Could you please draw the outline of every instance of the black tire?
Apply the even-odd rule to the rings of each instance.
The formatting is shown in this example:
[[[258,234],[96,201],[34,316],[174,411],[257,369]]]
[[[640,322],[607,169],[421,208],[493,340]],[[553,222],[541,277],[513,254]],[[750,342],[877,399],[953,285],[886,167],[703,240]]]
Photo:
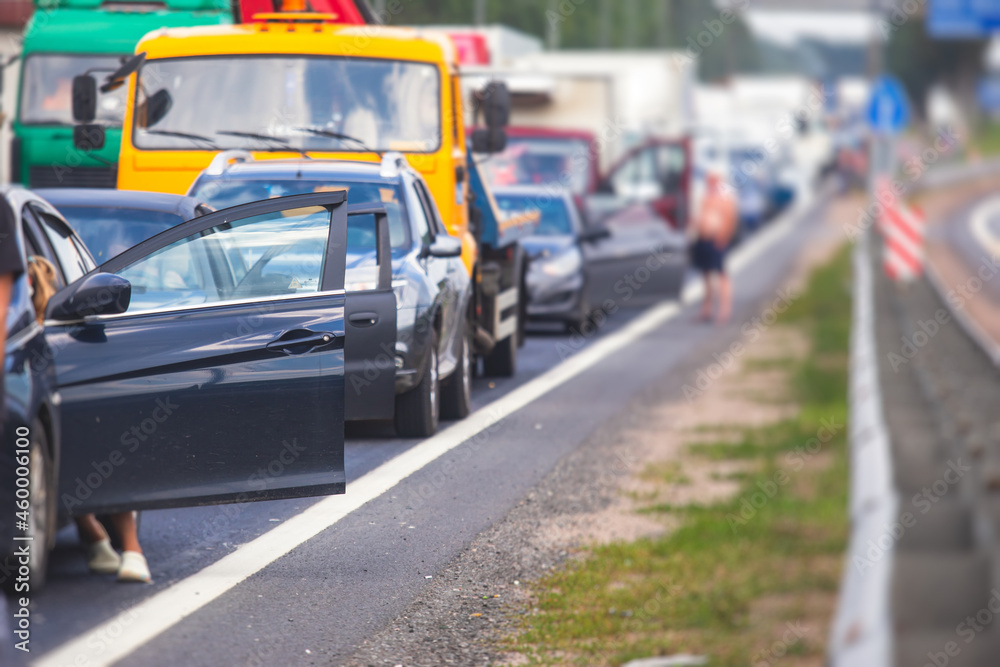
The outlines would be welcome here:
[[[30,576],[29,582],[31,592],[36,592],[43,588],[46,581],[49,556],[55,533],[55,495],[53,485],[53,467],[47,434],[40,420],[36,419],[31,426],[31,439],[29,449],[30,466],[29,479],[30,504],[29,533],[34,539],[30,542],[18,542],[17,545],[26,544],[30,545]],[[17,594],[16,587],[20,564],[18,559],[10,554],[6,554],[4,567],[0,568],[0,577],[9,571],[10,575],[4,577],[2,584],[4,591],[10,594]]]
[[[437,337],[432,335],[426,368],[422,379],[418,386],[407,393],[396,396],[394,421],[396,433],[403,438],[424,438],[432,436],[438,431],[440,391],[438,371]]]
[[[581,292],[577,315],[574,319],[567,322],[566,325],[568,332],[572,334],[577,333],[582,333],[588,324],[592,323],[593,308],[591,306],[587,296],[586,287]]]
[[[516,332],[498,343],[484,360],[484,374],[491,377],[513,377],[516,372],[518,343],[518,336]]]
[[[473,343],[466,324],[462,332],[462,348],[456,369],[443,385],[441,392],[441,416],[446,419],[464,419],[471,412],[471,389],[475,360],[473,352]]]

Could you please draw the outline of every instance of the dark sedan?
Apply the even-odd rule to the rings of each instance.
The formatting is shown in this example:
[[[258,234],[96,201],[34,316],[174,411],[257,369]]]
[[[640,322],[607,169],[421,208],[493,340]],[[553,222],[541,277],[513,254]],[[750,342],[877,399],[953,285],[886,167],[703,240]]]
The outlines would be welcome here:
[[[46,188],[35,192],[58,209],[79,234],[97,262],[104,262],[145,240],[180,223],[211,212],[212,208],[190,197],[170,194],[132,191],[73,188]]]
[[[538,233],[524,243],[531,260],[526,278],[529,297],[528,316],[536,320],[561,321],[571,328],[581,327],[597,312],[613,313],[620,308],[661,299],[674,299],[679,296],[686,270],[685,241],[682,234],[666,226],[644,206],[630,207],[598,224],[584,225],[572,195],[568,190],[549,186],[512,186],[493,190],[499,207],[509,215],[535,212],[539,217]]]
[[[33,450],[34,502],[31,510],[36,577],[45,571],[43,560],[57,523],[51,517],[325,495],[345,492],[343,416],[354,404],[381,400],[387,385],[370,381],[368,373],[392,372],[392,363],[377,352],[394,346],[396,310],[389,261],[389,224],[382,206],[348,207],[344,191],[325,192],[260,202],[198,217],[166,230],[94,269],[85,246],[51,206],[23,190],[10,190],[6,197],[23,218],[22,253],[49,258],[66,273],[44,305],[44,333],[23,279],[19,281],[8,322],[7,388],[9,420],[4,456],[14,447],[10,434],[29,429]],[[371,219],[376,249],[371,282],[362,290],[346,291],[348,229],[352,218]],[[0,492],[13,503],[15,483],[8,460],[0,464]],[[2,513],[4,545],[10,545],[12,507]],[[367,322],[363,333],[347,328],[347,322]]]
[[[394,419],[397,434],[406,437],[426,437],[436,433],[439,414],[449,418],[463,418],[469,413],[473,362],[472,331],[470,313],[471,283],[460,257],[461,243],[448,234],[425,182],[400,154],[387,154],[381,164],[307,159],[254,161],[249,153],[237,151],[220,154],[192,185],[188,195],[218,208],[283,195],[345,189],[351,203],[384,206],[389,220],[392,254],[392,275],[398,310],[395,347],[375,352],[391,354],[395,364],[395,376],[370,373],[369,381],[395,384],[395,400],[368,403],[348,410],[348,420]],[[370,221],[359,219],[348,230],[349,273],[347,290],[363,289],[370,282],[374,248]]]
[[[59,401],[57,391],[55,361],[58,350],[50,345],[36,312],[29,275],[25,273],[14,283],[6,320],[5,381],[5,420],[3,446],[0,450],[0,536],[0,580],[7,591],[27,585],[40,586],[44,581],[48,551],[55,538],[57,523],[56,483],[60,461],[61,438]],[[60,288],[78,279],[94,268],[95,264],[82,242],[56,210],[44,200],[23,188],[13,187],[2,192],[16,215],[16,242],[26,266],[29,258],[43,258],[53,266],[55,287]],[[23,450],[16,442],[28,443],[30,501],[27,516],[28,531],[20,530],[16,533],[35,536],[30,553],[31,581],[18,581],[18,568],[9,551],[15,547],[16,454]]]

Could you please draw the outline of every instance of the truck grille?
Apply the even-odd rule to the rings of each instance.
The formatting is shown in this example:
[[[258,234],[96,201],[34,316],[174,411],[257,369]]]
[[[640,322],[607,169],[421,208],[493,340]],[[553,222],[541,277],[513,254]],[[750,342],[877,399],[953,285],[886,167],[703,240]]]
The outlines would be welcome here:
[[[43,167],[30,167],[30,188],[50,188],[64,187],[87,188],[115,188],[117,184],[117,166],[109,167],[77,167],[73,168],[47,166]]]

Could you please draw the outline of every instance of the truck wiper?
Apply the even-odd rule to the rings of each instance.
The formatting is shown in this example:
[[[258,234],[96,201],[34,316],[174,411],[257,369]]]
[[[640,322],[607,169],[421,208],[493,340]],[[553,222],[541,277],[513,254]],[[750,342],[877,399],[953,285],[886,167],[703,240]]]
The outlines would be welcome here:
[[[271,141],[283,147],[289,146],[290,142],[284,138],[271,135],[247,132],[221,130],[216,132],[217,135],[223,135],[230,136],[253,139],[261,141]]]
[[[313,127],[304,127],[292,127],[291,129],[304,132],[315,135],[330,138],[351,142],[357,145],[366,152],[373,153],[381,158],[380,152],[370,148],[361,140],[355,137],[348,135],[323,128]]]
[[[204,136],[182,132],[165,130],[147,129],[142,129],[141,132],[155,135],[180,138],[188,139],[192,141],[202,142],[209,145],[213,149],[218,149],[220,148],[213,139]]]

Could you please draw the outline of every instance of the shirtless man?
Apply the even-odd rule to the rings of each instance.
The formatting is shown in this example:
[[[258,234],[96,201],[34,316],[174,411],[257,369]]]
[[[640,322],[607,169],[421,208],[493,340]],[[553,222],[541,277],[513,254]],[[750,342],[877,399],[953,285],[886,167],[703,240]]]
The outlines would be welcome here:
[[[727,323],[731,315],[732,301],[731,285],[725,271],[725,256],[734,237],[738,221],[736,205],[733,196],[725,189],[721,175],[710,171],[707,182],[707,191],[700,211],[693,222],[691,256],[693,266],[705,277],[705,294],[700,316],[701,321],[711,321],[715,309],[715,321],[720,324]],[[713,290],[713,275],[717,281]]]

